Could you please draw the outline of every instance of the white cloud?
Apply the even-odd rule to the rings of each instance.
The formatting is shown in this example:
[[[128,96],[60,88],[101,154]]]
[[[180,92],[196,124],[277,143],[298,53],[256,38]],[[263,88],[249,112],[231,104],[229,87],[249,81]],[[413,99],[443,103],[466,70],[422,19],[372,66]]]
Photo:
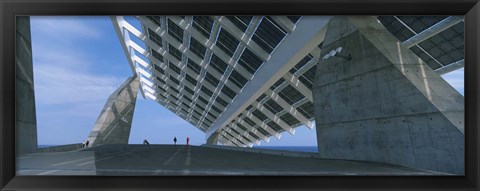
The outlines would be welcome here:
[[[88,49],[78,46],[74,46],[82,42],[94,42],[96,38],[100,37],[101,31],[97,28],[92,26],[94,22],[89,23],[89,17],[31,17],[32,33],[32,47],[36,100],[37,104],[49,105],[54,104],[88,104],[104,102],[109,95],[121,84],[122,80],[117,77],[106,75],[99,72],[95,72],[95,66],[98,62]],[[60,41],[52,40],[53,39],[61,39]]]
[[[88,64],[90,63],[88,57],[90,56],[83,50],[75,50],[75,48],[67,45],[52,44],[40,43],[32,43],[32,53],[33,63],[34,67],[44,65],[49,65],[60,64],[57,66],[70,67],[75,70],[82,69],[86,69]]]
[[[39,64],[35,69],[34,73],[35,81],[36,99],[39,104],[54,104],[77,103],[94,102],[103,100],[116,89],[120,83],[120,79],[116,78],[117,77],[95,75],[86,71],[75,70],[75,66],[54,62],[51,62],[47,64]]]
[[[88,22],[87,20],[95,17],[74,17],[40,16],[35,16],[31,18],[32,27],[36,28],[36,32],[40,33],[45,38],[67,39],[72,38],[96,38],[101,37],[101,33],[99,30],[95,30]]]
[[[110,94],[127,78],[103,71],[99,71],[98,64],[111,64],[113,68],[116,63],[100,62],[99,58],[103,59],[102,55],[89,49],[89,46],[95,46],[99,38],[102,38],[102,26],[96,27],[99,22],[89,18],[81,17],[31,17],[32,41],[32,53],[34,73],[35,100],[37,108],[37,127],[39,131],[39,144],[60,144],[77,143],[86,138]]]

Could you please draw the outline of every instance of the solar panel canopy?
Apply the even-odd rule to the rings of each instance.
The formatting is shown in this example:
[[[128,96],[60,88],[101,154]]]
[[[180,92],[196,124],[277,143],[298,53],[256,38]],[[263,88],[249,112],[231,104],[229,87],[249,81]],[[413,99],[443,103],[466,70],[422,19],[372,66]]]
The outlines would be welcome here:
[[[218,142],[224,145],[250,147],[263,141],[268,142],[271,137],[280,138],[283,131],[293,135],[296,127],[314,128],[314,114],[312,94],[313,81],[322,46],[321,32],[325,30],[324,25],[308,26],[316,20],[323,20],[325,24],[330,17],[306,16],[136,16],[132,17],[114,16],[112,20],[130,64],[132,71],[140,76],[142,97],[155,101],[210,136],[214,131],[219,133]],[[376,16],[377,20],[403,44],[407,46],[434,70],[440,74],[444,74],[464,66],[464,26],[463,17],[452,16]],[[281,56],[294,51],[295,61],[281,61]],[[296,48],[290,47],[291,42],[303,40],[307,42]],[[315,40],[303,39],[310,32]]]

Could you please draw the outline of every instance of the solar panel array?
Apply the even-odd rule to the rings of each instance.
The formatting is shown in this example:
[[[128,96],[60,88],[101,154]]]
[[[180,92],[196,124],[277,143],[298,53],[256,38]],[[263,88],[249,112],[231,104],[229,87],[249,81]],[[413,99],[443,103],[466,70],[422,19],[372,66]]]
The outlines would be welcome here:
[[[141,72],[145,94],[205,133],[224,112],[248,83],[255,83],[252,79],[264,64],[286,36],[295,30],[295,25],[302,21],[300,16],[138,16],[137,18],[142,24],[142,29],[137,31],[126,23],[122,23],[127,31],[142,40],[146,46],[145,50],[128,44],[132,41],[126,41],[124,45],[133,47],[135,52],[147,58],[149,63],[143,63],[140,59],[133,60],[146,69]],[[280,138],[280,133],[287,131],[293,135],[296,127],[303,125],[313,129],[314,115],[312,93],[313,80],[320,53],[321,43],[302,59],[244,110],[222,127],[219,139],[220,144],[236,146],[250,146],[263,140],[268,141],[270,137]],[[446,30],[416,44],[410,48],[433,69],[439,69],[459,60],[463,59],[463,22],[459,22]],[[402,42],[407,40],[447,18],[443,16],[416,17],[404,16],[382,16],[377,18],[388,30]]]
[[[455,63],[464,59],[464,25],[463,18],[460,18],[455,21],[452,26],[422,41],[418,42],[413,46],[409,48],[434,70],[437,70]],[[379,16],[378,19],[400,42],[404,42],[413,37],[423,32],[430,30],[435,25],[454,17],[452,16]]]

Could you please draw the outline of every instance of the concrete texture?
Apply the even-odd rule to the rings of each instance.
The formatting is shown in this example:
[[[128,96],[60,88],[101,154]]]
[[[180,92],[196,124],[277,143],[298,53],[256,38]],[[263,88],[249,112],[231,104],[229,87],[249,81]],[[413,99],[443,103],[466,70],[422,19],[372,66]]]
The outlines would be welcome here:
[[[221,133],[215,132],[211,135],[211,136],[207,138],[206,144],[211,145],[217,145],[220,134]]]
[[[15,103],[16,111],[16,126],[15,130],[16,134],[16,149],[17,155],[19,154],[32,153],[37,151],[37,137],[36,114],[35,105],[33,72],[32,59],[31,37],[30,32],[30,19],[26,16],[18,16],[16,22],[16,50],[15,55],[16,83],[15,87],[16,95]]]
[[[91,132],[87,139],[89,142],[89,146],[93,146],[107,144],[128,144],[131,126],[136,102],[137,94],[139,87],[139,79],[136,77],[129,77],[119,88],[110,95]]]
[[[464,174],[464,97],[460,94],[407,48],[403,46],[373,17],[363,16],[347,17],[334,17],[329,23],[321,54],[322,58],[332,50],[342,47],[342,51],[336,56],[320,60],[316,72],[313,90],[319,156],[327,158],[350,159],[384,162],[422,169],[458,174]],[[345,58],[350,54],[351,60]]]
[[[105,176],[116,175],[150,176],[163,175],[270,175],[276,176],[291,175],[447,175],[444,173],[440,173],[375,162],[324,159],[305,157],[294,157],[229,150],[220,147],[216,148],[196,146],[176,145],[104,145],[77,151],[54,153],[40,153],[23,155],[17,158],[17,175],[101,175]]]

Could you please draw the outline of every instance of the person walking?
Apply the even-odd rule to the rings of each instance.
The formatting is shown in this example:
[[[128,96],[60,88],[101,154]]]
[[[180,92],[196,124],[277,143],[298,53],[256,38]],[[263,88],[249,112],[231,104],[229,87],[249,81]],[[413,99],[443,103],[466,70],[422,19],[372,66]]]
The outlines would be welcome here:
[[[186,145],[189,145],[189,142],[190,138],[188,136],[186,140]]]
[[[177,139],[175,136],[173,140],[174,141],[174,145],[176,145]]]

